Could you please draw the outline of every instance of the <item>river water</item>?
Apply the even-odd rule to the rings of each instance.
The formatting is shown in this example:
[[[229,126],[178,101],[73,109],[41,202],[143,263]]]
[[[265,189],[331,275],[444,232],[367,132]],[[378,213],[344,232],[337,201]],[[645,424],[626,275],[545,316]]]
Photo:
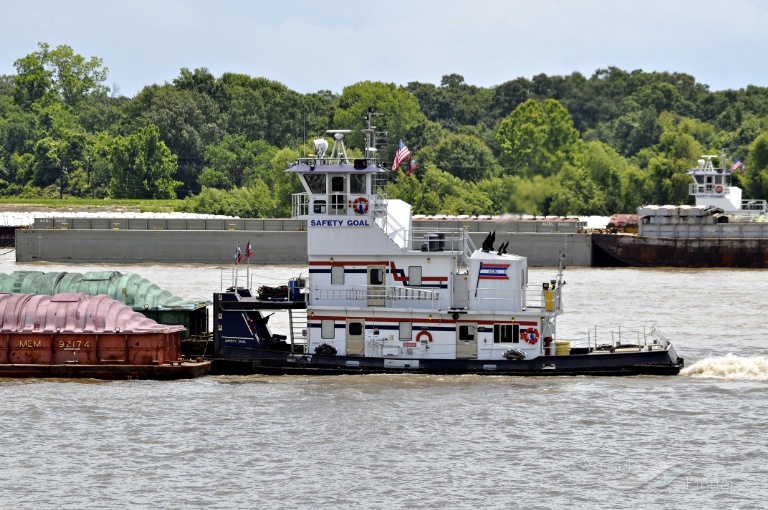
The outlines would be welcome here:
[[[657,325],[687,362],[683,375],[675,377],[601,377],[526,378],[475,376],[210,377],[180,382],[126,381],[0,380],[0,509],[69,508],[595,508],[765,508],[768,492],[767,446],[768,332],[764,320],[768,278],[758,270],[604,269],[575,268],[566,270],[565,310],[558,324],[560,337],[617,326]],[[230,266],[16,264],[13,252],[0,253],[0,272],[26,270],[83,272],[97,270],[136,272],[183,298],[207,298],[230,282]],[[250,266],[256,284],[282,285],[306,267]],[[555,270],[532,268],[530,282],[549,281]]]

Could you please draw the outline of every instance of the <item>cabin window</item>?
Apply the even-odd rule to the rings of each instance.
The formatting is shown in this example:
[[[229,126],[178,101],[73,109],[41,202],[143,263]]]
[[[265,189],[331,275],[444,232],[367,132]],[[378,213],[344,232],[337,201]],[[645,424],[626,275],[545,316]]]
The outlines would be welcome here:
[[[331,191],[335,193],[343,193],[345,190],[345,176],[332,176],[331,179]]]
[[[375,268],[370,271],[369,275],[369,285],[384,285],[384,270],[380,268]]]
[[[494,324],[494,343],[519,343],[519,324]]]
[[[326,194],[326,175],[321,173],[319,174],[304,174],[304,178],[311,193],[316,194]]]
[[[366,174],[352,174],[350,177],[350,193],[357,194],[366,194]]]
[[[475,339],[475,325],[460,325],[459,328],[459,340],[464,341],[471,341]]]
[[[408,285],[418,286],[422,284],[422,266],[409,266],[408,271]]]
[[[344,285],[344,266],[331,266],[331,285]]]
[[[319,199],[314,201],[313,212],[316,214],[325,214],[326,212],[326,200],[319,200]]]
[[[321,320],[321,338],[326,339],[335,339],[335,320]]]
[[[363,331],[363,323],[359,322],[350,322],[348,325],[348,332],[349,336],[358,336],[362,335]]]
[[[412,337],[412,323],[408,321],[409,322],[399,322],[399,335],[400,341],[411,341]]]

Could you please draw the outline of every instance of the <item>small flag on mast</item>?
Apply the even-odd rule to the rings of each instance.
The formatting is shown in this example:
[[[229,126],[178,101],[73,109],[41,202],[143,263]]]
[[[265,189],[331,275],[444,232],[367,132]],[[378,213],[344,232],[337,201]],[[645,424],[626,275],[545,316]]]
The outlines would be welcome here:
[[[392,170],[396,172],[400,165],[411,155],[410,151],[400,138],[397,152],[396,152]]]
[[[407,169],[406,176],[408,176],[409,175],[419,167],[419,165],[416,161],[412,156],[409,160],[408,167],[408,171]]]
[[[253,253],[252,248],[252,246],[250,240],[248,240],[246,247],[245,259],[247,260],[252,254]]]
[[[733,164],[731,168],[730,169],[730,173],[732,173],[740,167],[742,166],[742,162],[741,162],[737,159],[735,159]]]
[[[239,245],[239,241],[238,240],[236,251],[234,258],[234,264],[237,266],[242,259],[242,254],[241,249]]]

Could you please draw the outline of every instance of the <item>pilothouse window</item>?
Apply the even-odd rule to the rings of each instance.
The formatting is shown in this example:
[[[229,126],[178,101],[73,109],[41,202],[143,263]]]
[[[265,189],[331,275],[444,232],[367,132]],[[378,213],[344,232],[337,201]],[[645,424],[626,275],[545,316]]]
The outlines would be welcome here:
[[[331,191],[335,193],[339,193],[339,192],[343,193],[345,190],[345,176],[333,176],[331,179]]]
[[[350,177],[350,193],[357,194],[366,194],[366,189],[365,182],[366,176],[365,174],[352,174]]]
[[[325,174],[304,174],[304,179],[311,193],[316,194],[326,194],[326,178]]]

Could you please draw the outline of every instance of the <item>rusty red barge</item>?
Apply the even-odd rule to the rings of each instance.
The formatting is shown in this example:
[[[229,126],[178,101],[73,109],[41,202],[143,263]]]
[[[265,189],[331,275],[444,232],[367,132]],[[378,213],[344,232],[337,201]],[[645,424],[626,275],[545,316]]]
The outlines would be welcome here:
[[[182,360],[180,350],[180,336],[185,327],[159,324],[109,296],[80,293],[63,293],[52,296],[32,294],[12,294],[0,293],[0,377],[46,377],[91,378],[111,380],[132,379],[153,379],[164,380],[193,378],[210,373],[210,362],[192,362]]]

